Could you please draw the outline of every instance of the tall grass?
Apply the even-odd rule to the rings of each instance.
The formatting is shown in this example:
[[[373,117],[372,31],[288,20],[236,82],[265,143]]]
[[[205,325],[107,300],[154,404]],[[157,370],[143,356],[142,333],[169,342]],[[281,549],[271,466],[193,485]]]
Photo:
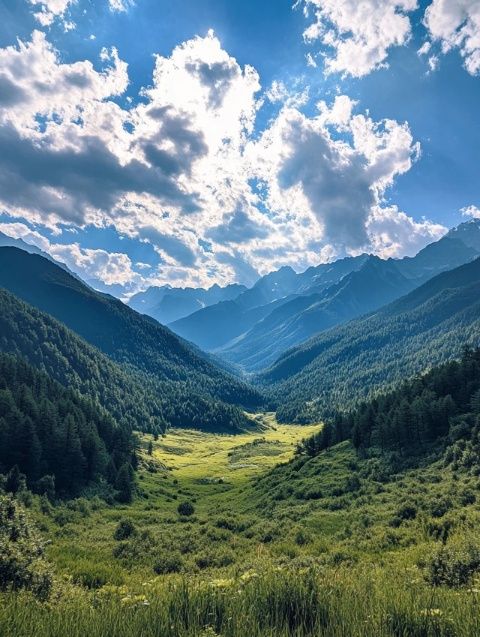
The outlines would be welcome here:
[[[261,573],[250,572],[232,579],[210,580],[199,578],[159,578],[145,583],[141,591],[128,591],[124,588],[107,587],[94,594],[67,588],[58,599],[48,605],[38,603],[26,595],[4,595],[0,602],[0,635],[7,637],[215,637],[379,637],[471,637],[480,634],[480,607],[475,589],[456,591],[429,587],[413,573],[389,573],[374,567],[350,570],[343,567],[336,570],[269,569]]]

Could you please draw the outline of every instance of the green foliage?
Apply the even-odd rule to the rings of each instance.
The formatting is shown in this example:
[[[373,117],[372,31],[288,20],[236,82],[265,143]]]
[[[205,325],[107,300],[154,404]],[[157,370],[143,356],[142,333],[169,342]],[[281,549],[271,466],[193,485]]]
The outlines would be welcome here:
[[[154,565],[152,570],[158,575],[162,575],[166,574],[177,573],[181,571],[183,566],[183,561],[181,555],[178,553],[166,553],[166,552],[156,556]]]
[[[115,540],[119,541],[128,539],[136,533],[136,528],[133,522],[129,519],[122,519],[118,524],[115,530],[114,537]]]
[[[336,410],[352,408],[360,400],[369,399],[381,390],[390,389],[407,378],[460,355],[464,344],[478,346],[480,336],[480,258],[471,263],[436,277],[408,295],[375,313],[322,333],[281,356],[275,364],[261,376],[261,382],[272,386],[273,397],[279,404],[277,415],[280,422],[317,422],[334,414]]]
[[[28,589],[39,599],[44,600],[49,597],[53,583],[52,573],[44,557],[45,545],[17,502],[10,497],[0,496],[0,590],[13,590]]]
[[[127,428],[118,426],[100,406],[79,396],[76,392],[66,389],[45,375],[19,359],[0,353],[0,471],[7,471],[6,490],[14,494],[22,490],[26,478],[30,487],[40,494],[46,494],[53,501],[55,494],[70,495],[77,493],[87,484],[100,479],[110,480],[114,477],[106,470],[110,461],[119,466],[130,459],[134,450],[133,436]]]
[[[400,385],[398,389],[378,396],[370,401],[362,403],[351,412],[336,414],[319,433],[302,442],[298,451],[312,457],[327,448],[347,439],[351,439],[355,448],[362,450],[377,448],[384,452],[397,452],[421,455],[435,445],[446,452],[446,462],[471,470],[478,465],[480,446],[480,423],[479,414],[473,411],[480,386],[480,350],[465,350],[461,362],[451,362],[433,369],[429,373]],[[439,510],[437,518],[444,514],[445,501],[436,505]]]
[[[192,503],[188,501],[184,501],[178,505],[177,510],[180,516],[189,516],[193,515],[195,511],[194,507]]]
[[[22,355],[37,367],[41,367],[61,383],[78,389],[89,396],[99,393],[100,401],[118,419],[127,417],[131,427],[144,431],[163,431],[166,425],[202,428],[214,431],[225,431],[245,428],[249,422],[237,405],[256,407],[264,403],[264,398],[259,392],[213,364],[197,350],[149,317],[139,314],[112,297],[98,293],[46,259],[14,248],[1,248],[0,253],[0,285],[42,311],[38,312],[4,291],[0,292],[0,350]]]
[[[117,495],[116,496],[119,502],[124,503],[129,503],[133,500],[134,492],[134,473],[132,467],[129,463],[124,463],[120,468],[115,483],[115,487],[117,491]]]
[[[428,562],[426,578],[429,583],[435,586],[445,585],[451,587],[458,587],[470,583],[474,574],[480,570],[480,547],[477,542],[469,538],[462,537],[461,539],[451,543],[447,546],[443,546],[434,553]]]

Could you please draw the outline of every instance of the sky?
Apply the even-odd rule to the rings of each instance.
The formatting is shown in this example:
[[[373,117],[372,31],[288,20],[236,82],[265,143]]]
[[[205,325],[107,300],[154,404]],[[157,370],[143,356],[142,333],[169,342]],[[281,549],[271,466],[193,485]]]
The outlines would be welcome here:
[[[208,287],[236,282],[251,286],[258,277],[287,264],[297,271],[344,256],[370,252],[385,258],[412,255],[463,221],[480,215],[480,0],[148,0],[0,0],[0,231],[41,247],[97,288],[125,298],[152,285]]]

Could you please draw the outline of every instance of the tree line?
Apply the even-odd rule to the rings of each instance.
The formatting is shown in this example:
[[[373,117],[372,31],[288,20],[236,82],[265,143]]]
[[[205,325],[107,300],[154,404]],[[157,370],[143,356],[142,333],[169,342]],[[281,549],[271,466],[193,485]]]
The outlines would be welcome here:
[[[465,464],[464,452],[468,450],[470,455],[480,440],[480,349],[466,348],[460,361],[449,362],[433,369],[426,374],[403,383],[396,389],[361,403],[350,411],[337,413],[328,420],[321,431],[300,443],[299,452],[312,456],[348,438],[359,451],[375,447],[382,451],[394,451],[402,454],[421,453],[439,442],[443,448],[448,449],[452,460]]]
[[[133,468],[136,464],[134,435],[128,427],[118,425],[109,414],[93,401],[84,399],[75,391],[66,389],[62,386],[17,357],[0,354],[0,472],[6,475],[6,491],[16,492],[25,486],[41,494],[47,493],[50,498],[75,496],[87,485],[93,482],[104,481],[117,491],[120,500],[131,499],[133,485]]]

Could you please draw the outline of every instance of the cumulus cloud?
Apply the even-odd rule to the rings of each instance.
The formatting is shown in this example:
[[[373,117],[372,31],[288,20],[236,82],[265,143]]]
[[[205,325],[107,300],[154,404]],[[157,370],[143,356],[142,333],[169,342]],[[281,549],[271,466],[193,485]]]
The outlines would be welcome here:
[[[236,281],[250,284],[260,275],[286,264],[300,270],[342,254],[368,249],[384,254],[400,254],[435,237],[438,229],[426,222],[417,223],[384,200],[396,177],[408,171],[420,152],[407,124],[390,120],[374,121],[366,114],[357,113],[359,105],[346,95],[338,95],[331,104],[318,102],[318,113],[308,117],[302,112],[309,95],[300,87],[275,83],[262,96],[258,73],[252,66],[242,66],[224,50],[214,32],[183,42],[168,56],[156,56],[151,83],[132,101],[122,99],[129,85],[128,68],[115,49],[103,50],[97,66],[86,60],[67,64],[42,33],[36,31],[29,40],[0,50],[0,205],[5,213],[51,231],[110,226],[123,236],[153,245],[159,260],[151,269],[131,263],[127,255],[83,248],[79,240],[69,246],[47,243],[42,247],[87,278],[97,278],[130,291],[139,286],[172,282],[191,286]],[[279,105],[279,111],[258,135],[256,117],[265,97]]]
[[[78,243],[68,244],[63,244],[52,242],[36,230],[33,230],[24,223],[14,222],[0,222],[0,231],[12,238],[21,239],[28,243],[36,246],[60,262],[65,264],[74,272],[79,274],[88,281],[102,282],[108,286],[117,285],[127,289],[133,287],[142,281],[142,277],[132,269],[132,263],[128,255],[121,253],[114,253],[101,249],[94,249],[82,248]]]
[[[431,38],[435,42],[439,42],[443,53],[446,53],[453,49],[458,49],[464,60],[464,66],[471,75],[480,75],[480,3],[476,0],[434,0],[425,11],[424,22]]]
[[[319,42],[326,48],[325,59],[325,72],[330,73],[340,73],[356,77],[362,77],[374,70],[386,66],[390,47],[405,45],[411,35],[411,24],[408,14],[417,8],[417,0],[364,0],[360,3],[356,0],[305,0],[305,15],[309,18],[313,12],[313,20],[304,33],[304,37],[307,42]]]
[[[368,232],[371,238],[372,246],[375,253],[384,258],[408,256],[413,256],[427,244],[440,239],[446,232],[446,228],[441,225],[425,220],[419,222],[415,221],[395,206],[379,207],[374,209],[367,223]]]
[[[265,181],[267,193],[266,199],[269,209],[276,212],[278,218],[286,222],[291,218],[291,211],[295,209],[297,219],[306,227],[320,229],[312,232],[310,239],[317,238],[343,252],[367,249],[372,244],[370,220],[381,206],[386,192],[397,176],[408,171],[420,152],[419,144],[414,141],[408,125],[389,120],[375,122],[364,114],[352,114],[355,103],[346,96],[337,96],[330,109],[324,102],[319,104],[320,114],[310,119],[296,109],[286,107],[258,142],[252,144],[249,150],[254,171]],[[410,232],[423,233],[423,229],[412,224],[406,215],[397,214],[397,224],[407,223]],[[350,141],[335,136],[340,131],[349,133]]]
[[[461,215],[468,217],[476,219],[480,219],[480,208],[474,205],[469,205],[469,206],[462,208],[460,212],[463,214]]]
[[[38,22],[44,27],[48,27],[56,20],[60,20],[62,23],[66,31],[70,30],[75,27],[74,23],[66,19],[66,15],[70,7],[75,4],[77,0],[28,0],[35,10],[34,15]]]
[[[239,206],[232,214],[224,216],[223,223],[207,231],[206,236],[220,244],[243,244],[253,239],[262,238],[266,238],[271,234],[271,230],[266,223],[261,223],[247,213]]]

